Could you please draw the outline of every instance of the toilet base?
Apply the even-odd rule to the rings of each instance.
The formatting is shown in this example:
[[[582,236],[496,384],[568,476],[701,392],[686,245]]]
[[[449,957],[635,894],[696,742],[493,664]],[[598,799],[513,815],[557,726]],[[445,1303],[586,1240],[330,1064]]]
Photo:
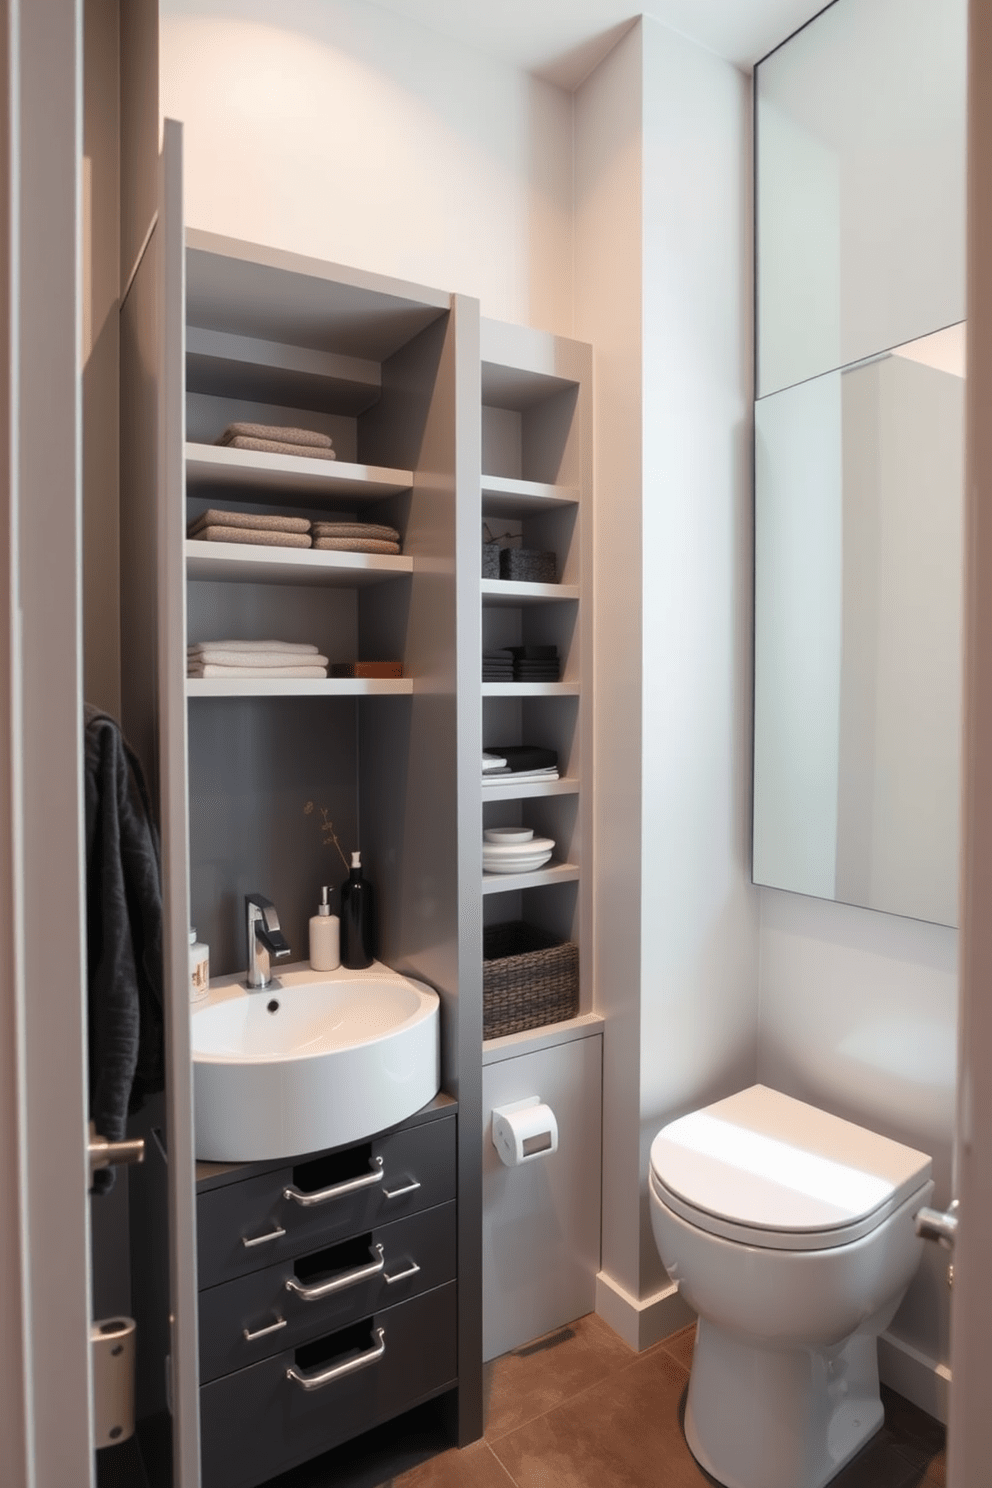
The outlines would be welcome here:
[[[859,1333],[835,1348],[821,1350],[762,1347],[757,1341],[743,1339],[699,1318],[685,1414],[685,1436],[691,1451],[701,1466],[727,1488],[824,1488],[882,1425],[883,1411],[879,1396],[876,1335]]]

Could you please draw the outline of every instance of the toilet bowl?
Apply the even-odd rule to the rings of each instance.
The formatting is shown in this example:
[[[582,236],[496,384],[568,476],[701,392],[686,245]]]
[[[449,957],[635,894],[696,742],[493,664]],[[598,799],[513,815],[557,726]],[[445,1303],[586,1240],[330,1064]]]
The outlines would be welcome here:
[[[727,1488],[823,1488],[883,1423],[877,1368],[877,1336],[891,1321],[919,1262],[922,1245],[914,1230],[915,1213],[932,1197],[931,1159],[921,1153],[762,1086],[755,1086],[667,1125],[652,1143],[649,1184],[653,1232],[663,1264],[699,1318],[685,1414],[686,1441],[700,1465]]]

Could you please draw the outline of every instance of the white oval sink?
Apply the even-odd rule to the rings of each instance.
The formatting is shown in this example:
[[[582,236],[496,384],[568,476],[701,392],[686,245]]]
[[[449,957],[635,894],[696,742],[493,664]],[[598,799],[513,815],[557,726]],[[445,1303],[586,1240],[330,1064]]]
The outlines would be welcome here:
[[[291,1156],[360,1141],[406,1118],[432,1099],[440,1087],[439,997],[422,983],[400,976],[379,963],[363,971],[316,972],[303,962],[279,972],[279,987],[248,991],[236,976],[212,983],[209,998],[191,1008],[196,1157],[205,1161],[249,1161]]]

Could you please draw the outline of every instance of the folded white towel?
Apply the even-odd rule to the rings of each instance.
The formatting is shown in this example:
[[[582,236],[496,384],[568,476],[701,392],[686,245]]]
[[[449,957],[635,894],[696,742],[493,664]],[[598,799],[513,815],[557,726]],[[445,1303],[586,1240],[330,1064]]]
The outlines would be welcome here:
[[[487,771],[483,774],[482,779],[484,785],[510,784],[516,785],[531,782],[556,780],[560,778],[558,769],[554,767],[544,769],[524,772],[517,772],[509,771],[505,774]]]
[[[276,640],[242,640],[217,639],[188,644],[187,655],[199,654],[208,649],[221,649],[226,651],[250,653],[271,652],[305,655],[317,655],[318,649],[317,645],[306,643],[294,643]]]
[[[327,678],[326,666],[287,665],[276,667],[265,667],[243,666],[235,667],[203,663],[190,665],[186,674],[192,678],[218,678],[239,679],[248,678],[267,679],[290,678],[309,678],[320,679]]]
[[[285,652],[237,652],[215,647],[204,649],[188,658],[188,665],[201,665],[223,666],[232,670],[281,668],[287,665],[304,665],[326,668],[329,658],[318,653],[308,653],[304,656],[294,656]]]

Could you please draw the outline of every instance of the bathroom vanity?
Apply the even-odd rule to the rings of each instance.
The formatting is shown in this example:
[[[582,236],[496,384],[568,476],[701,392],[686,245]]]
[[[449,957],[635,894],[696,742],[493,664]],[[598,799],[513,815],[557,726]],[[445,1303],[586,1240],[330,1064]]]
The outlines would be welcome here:
[[[373,1140],[279,1164],[197,1164],[197,1212],[202,1464],[203,1488],[249,1488],[457,1385],[456,1192],[456,1102],[442,1094],[414,1117]]]

